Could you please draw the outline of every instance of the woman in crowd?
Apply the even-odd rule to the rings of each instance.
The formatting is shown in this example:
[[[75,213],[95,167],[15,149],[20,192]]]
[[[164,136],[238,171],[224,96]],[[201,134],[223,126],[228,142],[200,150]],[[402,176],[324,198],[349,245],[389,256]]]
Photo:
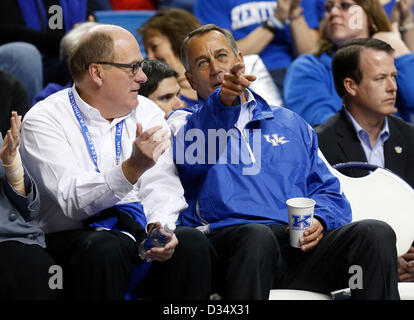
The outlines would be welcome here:
[[[321,36],[316,53],[302,56],[295,60],[289,68],[285,81],[285,106],[298,113],[313,126],[321,124],[341,109],[342,101],[335,90],[331,67],[332,58],[337,48],[350,39],[374,37],[389,43],[395,50],[395,63],[398,73],[396,80],[398,87],[396,105],[402,118],[408,121],[414,122],[414,82],[410,79],[414,71],[414,56],[403,41],[397,27],[392,28],[379,0],[327,0],[325,4],[326,15],[321,28]]]
[[[144,45],[148,58],[162,61],[166,63],[178,73],[178,81],[181,88],[180,97],[188,107],[197,103],[197,94],[191,87],[184,74],[185,70],[180,59],[180,47],[182,42],[188,33],[194,29],[200,26],[199,21],[190,13],[181,9],[164,9],[159,11],[146,22],[137,32],[142,34]]]

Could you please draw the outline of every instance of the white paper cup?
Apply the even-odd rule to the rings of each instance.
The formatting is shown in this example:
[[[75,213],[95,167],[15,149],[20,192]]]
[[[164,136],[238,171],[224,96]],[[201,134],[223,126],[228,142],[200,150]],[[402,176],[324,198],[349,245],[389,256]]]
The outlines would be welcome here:
[[[299,239],[303,236],[304,230],[308,228],[311,225],[313,217],[314,209],[316,203],[313,199],[307,198],[290,198],[286,202],[288,209],[289,223],[289,227],[290,245],[296,248],[300,248]]]

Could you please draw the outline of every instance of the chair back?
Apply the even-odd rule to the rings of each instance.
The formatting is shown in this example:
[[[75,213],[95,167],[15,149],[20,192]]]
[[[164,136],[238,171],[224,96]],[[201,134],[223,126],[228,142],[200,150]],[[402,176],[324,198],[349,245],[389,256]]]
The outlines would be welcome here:
[[[364,219],[374,219],[381,220],[389,224],[393,229],[396,235],[397,241],[396,245],[397,249],[397,255],[402,256],[408,251],[414,240],[414,190],[403,180],[389,170],[370,165],[366,163],[355,162],[336,165],[332,167],[325,158],[320,150],[318,150],[319,157],[324,161],[331,172],[339,179],[342,189],[350,203],[353,217],[351,221],[356,221]],[[269,296],[269,300],[328,300],[331,298],[324,294],[309,291],[297,290],[271,289]],[[397,283],[401,300],[414,300],[414,283]],[[370,175],[359,178],[348,177],[337,170],[348,169],[351,168],[373,171]]]
[[[345,164],[341,164],[333,166],[335,176],[339,179],[344,192],[351,205],[352,211],[352,221],[356,221],[364,219],[374,219],[381,220],[389,224],[393,229],[397,237],[397,250],[398,256],[405,254],[409,249],[414,239],[414,191],[411,186],[395,174],[388,170],[365,163],[355,162]],[[359,178],[349,177],[342,174],[336,169],[349,169],[356,168],[360,169],[371,170],[371,174]]]

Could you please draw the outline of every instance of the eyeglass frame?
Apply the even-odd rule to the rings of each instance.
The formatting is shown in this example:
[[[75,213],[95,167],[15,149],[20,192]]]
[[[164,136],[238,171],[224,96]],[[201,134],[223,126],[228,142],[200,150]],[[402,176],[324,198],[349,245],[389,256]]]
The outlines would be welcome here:
[[[144,60],[142,60],[129,64],[125,64],[105,61],[93,62],[97,64],[109,65],[121,68],[130,68],[131,70],[132,75],[136,75],[141,68],[142,70],[142,66],[144,62]],[[136,68],[135,71],[134,73],[134,68]]]
[[[353,6],[358,4],[343,1],[338,4],[332,3],[327,3],[324,5],[324,9],[325,13],[331,13],[332,9],[335,7],[344,12],[347,11]]]

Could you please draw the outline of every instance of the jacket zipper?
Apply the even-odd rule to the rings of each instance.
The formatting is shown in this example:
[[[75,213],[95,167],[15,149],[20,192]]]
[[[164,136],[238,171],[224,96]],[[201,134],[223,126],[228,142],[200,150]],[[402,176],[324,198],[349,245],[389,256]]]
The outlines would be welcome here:
[[[242,130],[235,126],[235,128],[239,131],[245,142],[250,156],[253,164],[256,163],[256,160],[253,152],[249,144],[246,134],[245,135],[244,129]]]
[[[208,225],[209,224],[201,215],[199,204],[199,200],[197,198],[196,205],[196,212],[197,216],[202,224],[204,225]]]

